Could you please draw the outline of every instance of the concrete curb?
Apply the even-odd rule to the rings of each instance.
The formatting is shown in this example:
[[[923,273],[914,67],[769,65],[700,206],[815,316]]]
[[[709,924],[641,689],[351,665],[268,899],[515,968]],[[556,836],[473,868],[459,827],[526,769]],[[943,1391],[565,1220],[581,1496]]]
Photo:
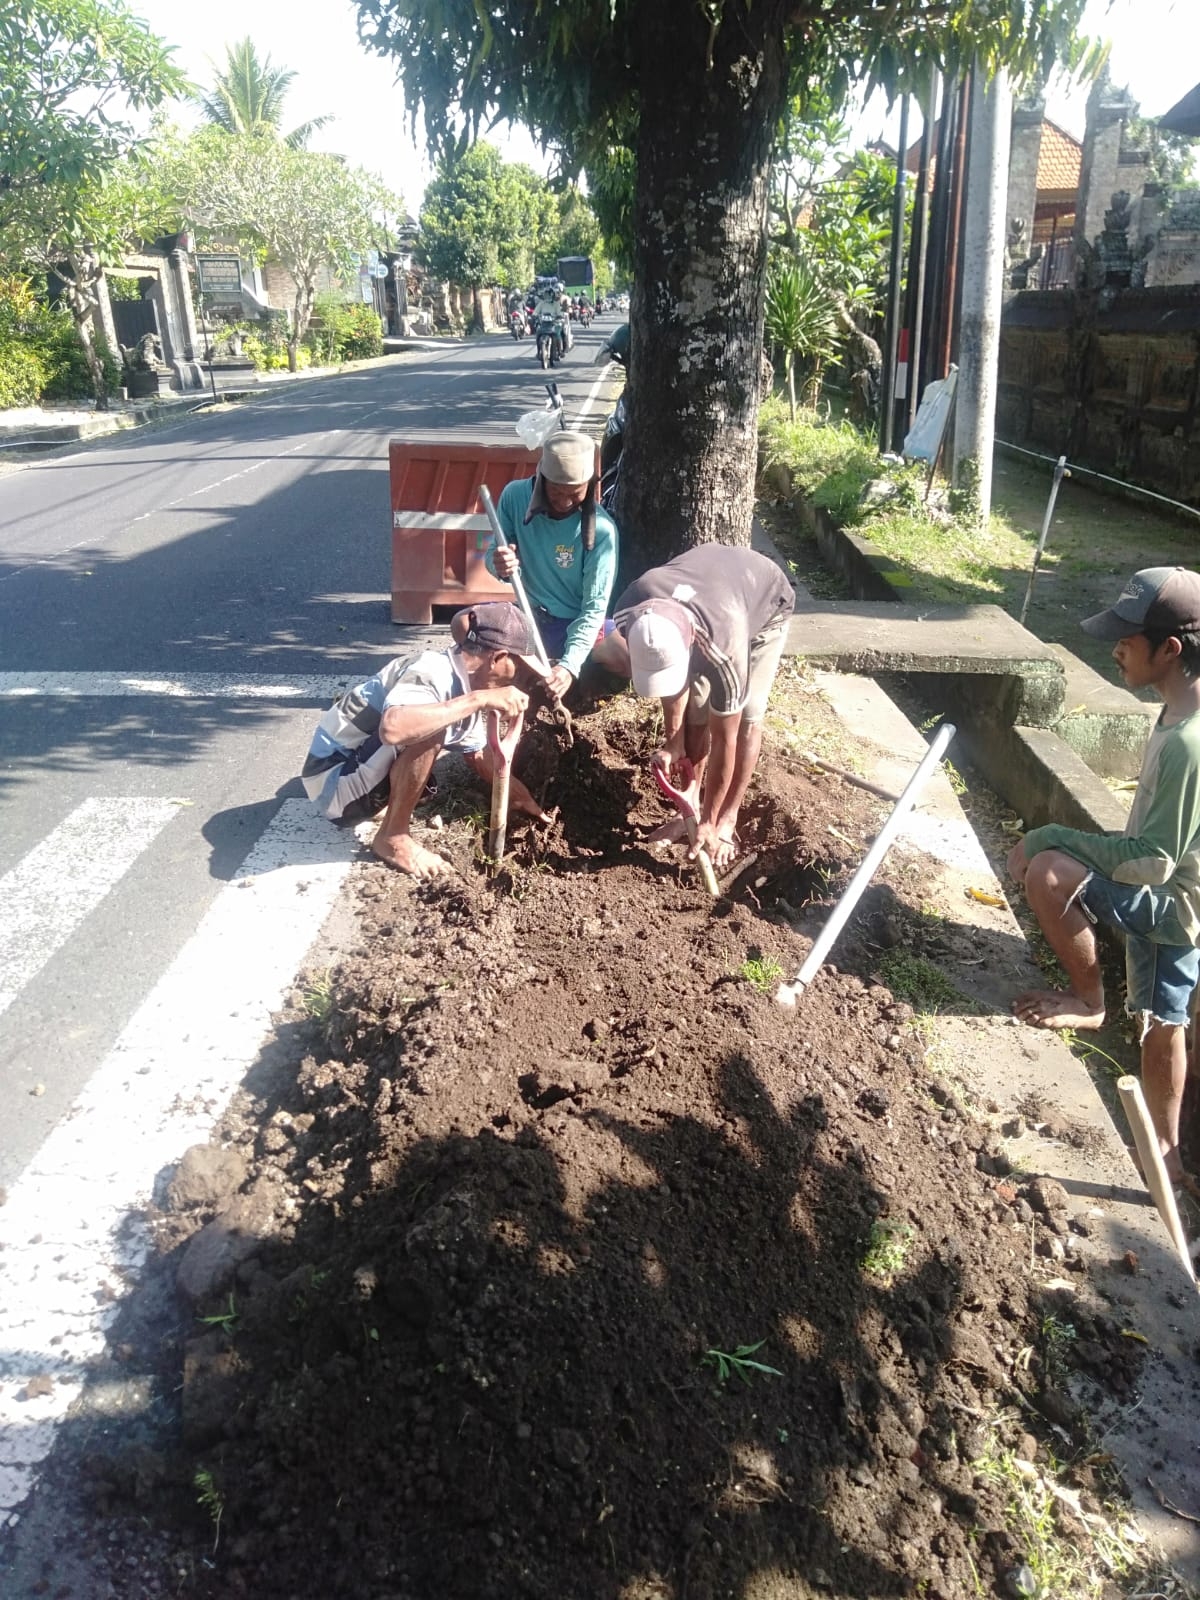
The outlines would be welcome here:
[[[963,744],[990,784],[1032,827],[1051,822],[1105,831],[1123,831],[1126,814],[1098,776],[1136,777],[1154,709],[1107,681],[1060,645],[1042,645],[1039,650],[1054,660],[1068,689],[1055,709],[1041,695],[1029,702],[1029,681],[1022,682],[1014,699],[1012,681],[1000,675],[933,673],[934,691],[960,729]],[[829,514],[799,494],[790,501],[805,528],[815,539],[823,559],[867,605],[883,600],[896,607],[896,621],[937,612],[937,607],[913,608],[907,577],[867,539],[837,525]],[[921,670],[921,666],[887,666],[877,659],[866,671]],[[880,628],[886,627],[886,607],[880,606]],[[1025,664],[1014,662],[1014,669],[1027,679]],[[978,607],[980,614],[998,608]]]
[[[296,383],[333,379],[351,373],[395,365],[395,358],[409,350],[446,349],[450,341],[423,343],[412,341],[398,346],[391,354],[264,379],[259,374],[226,388],[219,388],[215,402],[210,389],[165,397],[126,410],[95,413],[84,422],[37,425],[8,429],[0,411],[0,451],[38,450],[63,444],[88,442],[155,423],[181,420],[225,404],[249,404]],[[6,439],[8,431],[36,433],[37,438]]]

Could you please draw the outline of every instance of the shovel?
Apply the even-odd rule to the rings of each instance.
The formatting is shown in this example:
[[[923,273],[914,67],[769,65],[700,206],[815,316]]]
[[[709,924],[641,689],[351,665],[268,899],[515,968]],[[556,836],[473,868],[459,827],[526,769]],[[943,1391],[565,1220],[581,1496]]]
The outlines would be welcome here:
[[[652,767],[655,780],[660,791],[673,805],[684,820],[689,842],[693,845],[697,837],[699,820],[697,811],[693,770],[690,762],[685,759],[681,765],[686,774],[688,786],[682,790],[674,787],[662,767],[656,763]],[[704,885],[711,898],[719,898],[720,890],[710,857],[705,850],[699,850],[696,861]]]
[[[488,842],[489,875],[494,877],[499,871],[505,848],[513,756],[523,727],[523,715],[519,714],[502,730],[501,715],[496,709],[488,713],[488,745],[493,757],[491,806]]]
[[[517,598],[518,606],[525,618],[535,653],[545,669],[549,672],[549,660],[518,568],[508,580]],[[486,485],[481,485],[478,494],[498,546],[508,549],[509,543],[499,519],[489,490]],[[573,746],[573,730],[571,714],[558,698],[554,697],[552,711],[556,724],[562,729],[567,747]]]

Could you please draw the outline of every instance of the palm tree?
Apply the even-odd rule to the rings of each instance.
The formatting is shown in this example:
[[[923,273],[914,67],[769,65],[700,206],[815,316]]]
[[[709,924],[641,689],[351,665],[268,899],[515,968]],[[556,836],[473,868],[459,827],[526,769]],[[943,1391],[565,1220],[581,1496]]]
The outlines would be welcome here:
[[[295,75],[294,71],[273,65],[268,55],[259,61],[253,41],[248,36],[240,42],[226,46],[226,67],[216,72],[213,90],[198,97],[198,103],[210,123],[234,134],[279,136],[283,101]],[[305,148],[312,134],[333,120],[330,116],[320,116],[300,125],[285,136],[285,143],[293,148]]]

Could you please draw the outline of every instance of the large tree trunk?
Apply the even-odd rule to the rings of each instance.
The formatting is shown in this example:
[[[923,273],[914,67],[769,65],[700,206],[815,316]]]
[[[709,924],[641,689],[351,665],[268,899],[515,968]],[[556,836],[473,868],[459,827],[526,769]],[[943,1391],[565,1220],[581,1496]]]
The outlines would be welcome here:
[[[629,576],[703,541],[749,544],[755,476],[770,154],[786,91],[784,36],[787,7],[777,0],[726,0],[715,36],[696,0],[641,0],[637,43],[642,77],[635,216],[635,278],[631,306],[631,410],[622,470],[618,516],[624,541],[623,575]]]
[[[294,301],[292,324],[287,344],[289,372],[298,372],[298,352],[310,325],[315,297],[315,285],[311,278],[299,274],[296,278],[296,293]]]

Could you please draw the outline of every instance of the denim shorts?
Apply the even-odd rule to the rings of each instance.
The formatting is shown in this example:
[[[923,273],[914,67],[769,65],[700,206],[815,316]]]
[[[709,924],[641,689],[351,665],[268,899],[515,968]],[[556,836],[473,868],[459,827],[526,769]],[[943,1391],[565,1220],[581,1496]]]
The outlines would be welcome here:
[[[1200,950],[1191,944],[1178,919],[1171,894],[1158,887],[1120,884],[1091,872],[1078,892],[1078,900],[1089,919],[1119,929],[1126,937],[1126,1012],[1143,1018],[1143,1033],[1149,1019],[1171,1026],[1187,1026],[1190,1003],[1200,970]]]

